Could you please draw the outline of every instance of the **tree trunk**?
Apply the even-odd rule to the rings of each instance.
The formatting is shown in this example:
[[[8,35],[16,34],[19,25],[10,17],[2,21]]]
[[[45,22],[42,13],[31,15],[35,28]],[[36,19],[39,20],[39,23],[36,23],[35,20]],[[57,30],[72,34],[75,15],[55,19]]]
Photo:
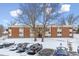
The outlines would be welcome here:
[[[36,36],[36,31],[34,31],[34,41],[37,41]]]
[[[36,31],[35,26],[34,24],[33,29],[34,41],[37,41],[36,36]]]
[[[46,28],[45,30],[45,26],[44,24],[42,35],[42,42],[44,42],[45,32]]]
[[[34,37],[34,41],[37,41],[36,37]]]
[[[42,42],[44,42],[44,37],[42,37]]]

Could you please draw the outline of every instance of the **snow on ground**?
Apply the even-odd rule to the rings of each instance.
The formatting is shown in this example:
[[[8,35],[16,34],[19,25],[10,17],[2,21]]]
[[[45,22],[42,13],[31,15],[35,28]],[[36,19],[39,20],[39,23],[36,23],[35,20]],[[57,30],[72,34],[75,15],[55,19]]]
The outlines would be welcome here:
[[[9,51],[9,48],[2,48],[4,49],[0,49],[0,56],[31,56],[26,53],[27,52],[21,53],[16,53],[16,51]]]
[[[35,43],[33,38],[7,38],[4,40],[0,40],[0,45],[1,43],[10,42],[15,42],[16,44],[21,43],[27,42],[28,43],[33,43],[31,44],[36,43],[41,43],[43,46],[43,48],[51,48],[56,49],[56,46],[57,48],[60,44],[61,43],[63,44],[61,45],[67,48],[68,48],[67,45],[67,41],[72,42],[73,51],[77,51],[77,47],[79,46],[79,34],[74,34],[74,37],[72,38],[44,38],[44,42],[41,42],[41,38],[37,38],[37,41]],[[0,54],[5,55],[17,56],[20,55],[27,55],[27,53],[23,53],[19,54],[15,52],[17,51],[13,52],[15,51],[9,51],[9,48],[3,48],[5,49],[0,49]]]

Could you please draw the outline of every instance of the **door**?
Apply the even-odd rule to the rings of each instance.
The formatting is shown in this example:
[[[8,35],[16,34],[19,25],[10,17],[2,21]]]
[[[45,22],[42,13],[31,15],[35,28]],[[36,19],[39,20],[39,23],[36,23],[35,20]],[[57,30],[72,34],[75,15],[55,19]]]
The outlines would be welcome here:
[[[37,27],[36,30],[37,37],[36,35],[37,38],[42,38],[43,34],[43,27]]]

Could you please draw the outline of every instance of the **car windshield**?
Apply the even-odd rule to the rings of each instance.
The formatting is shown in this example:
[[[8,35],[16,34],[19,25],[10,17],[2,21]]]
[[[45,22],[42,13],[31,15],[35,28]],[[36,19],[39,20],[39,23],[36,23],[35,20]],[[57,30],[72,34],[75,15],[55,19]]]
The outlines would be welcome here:
[[[60,46],[58,49],[57,47],[56,53],[59,54],[66,54],[67,52],[66,53],[66,48],[61,48]]]

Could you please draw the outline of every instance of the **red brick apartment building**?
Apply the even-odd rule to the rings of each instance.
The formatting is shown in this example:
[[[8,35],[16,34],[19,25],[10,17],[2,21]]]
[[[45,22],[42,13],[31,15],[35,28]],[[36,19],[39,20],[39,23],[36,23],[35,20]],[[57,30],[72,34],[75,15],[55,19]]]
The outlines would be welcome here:
[[[26,26],[18,26],[14,25],[16,26],[12,26],[8,28],[8,37],[13,38],[17,38],[22,37],[26,38],[30,37],[30,28]]]
[[[67,25],[59,26],[53,25],[49,27],[47,27],[48,29],[45,35],[47,37],[53,38],[64,37],[62,38],[69,37],[73,37],[73,27],[71,25]],[[8,29],[8,37],[11,38],[17,38],[21,37],[22,38],[28,38],[33,37],[33,33],[31,29],[29,28],[31,27],[25,26],[20,26],[14,25],[16,26],[10,26]],[[37,26],[36,29],[37,37],[39,37],[39,33],[41,36],[43,32],[42,31],[43,27],[42,29],[42,26]],[[40,38],[41,38],[41,37],[40,36]]]
[[[73,37],[73,30],[72,26],[68,25],[70,26],[62,25],[64,26],[55,26],[55,25],[51,27],[51,37],[55,37],[53,38],[60,37]]]

